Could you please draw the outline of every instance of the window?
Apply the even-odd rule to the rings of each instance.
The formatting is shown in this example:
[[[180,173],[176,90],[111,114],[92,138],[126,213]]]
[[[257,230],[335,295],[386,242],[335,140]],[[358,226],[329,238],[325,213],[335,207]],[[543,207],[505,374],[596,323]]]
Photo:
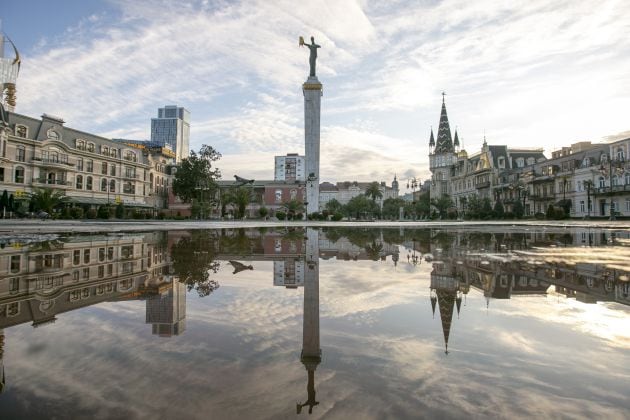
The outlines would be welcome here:
[[[83,279],[89,279],[89,268],[87,267],[83,269],[82,274]]]
[[[13,274],[20,271],[21,260],[21,256],[19,255],[13,255],[12,257],[11,255],[10,270]]]
[[[612,186],[616,186],[619,185],[619,180],[617,176],[616,175],[612,177]]]
[[[127,246],[122,246],[121,249],[121,255],[123,259],[127,259],[132,257],[133,255],[133,245],[129,245]]]
[[[107,186],[108,184],[107,179],[104,179],[104,177],[101,181],[101,191],[106,192],[107,190]]]
[[[82,189],[83,187],[83,176],[81,175],[77,175],[76,180],[76,189]]]
[[[625,176],[625,184],[628,185],[630,184],[630,173],[626,173]]]
[[[505,167],[505,158],[502,156],[498,158],[498,164],[499,168],[504,169]]]
[[[625,204],[626,202],[626,212],[630,212],[630,199],[626,199]]]
[[[79,270],[75,270],[72,275],[73,277],[73,281],[78,283],[80,274]]]
[[[113,273],[113,264],[108,264],[107,267],[107,272],[108,276],[111,276]]]
[[[73,265],[77,265],[80,264],[80,250],[74,250],[73,253]]]
[[[4,168],[0,168],[0,182],[4,182],[5,181],[4,178]]]
[[[132,151],[126,151],[124,157],[124,159],[132,162],[136,162],[137,160],[136,154]]]
[[[28,131],[26,126],[22,125],[16,125],[15,129],[16,135],[16,136],[20,137],[25,138],[27,137],[27,133]]]
[[[110,168],[110,175],[112,176],[116,176],[116,167],[113,163]]]
[[[101,173],[104,175],[107,175],[108,171],[108,164],[107,162],[103,162],[102,165],[102,169]]]
[[[91,176],[87,176],[86,181],[86,189],[88,190],[92,190],[93,187],[92,182],[92,178]]]
[[[606,154],[602,154],[601,157],[601,162],[603,163],[607,162],[607,156]]]
[[[112,247],[108,247],[107,252],[107,259],[109,260],[113,260],[114,256],[114,248]]]
[[[105,260],[106,252],[105,248],[103,247],[98,249],[98,256],[99,262],[103,262]]]
[[[282,202],[282,190],[280,189],[276,189],[275,192],[275,202],[278,203]]]
[[[83,252],[83,262],[86,264],[90,262],[90,249],[85,249]]]
[[[104,276],[105,270],[104,272],[105,267],[104,265],[100,265],[99,267],[98,265],[98,276],[99,278],[103,278]]]
[[[525,158],[519,157],[521,158],[517,158],[516,163],[517,163],[517,167],[521,168],[524,167],[525,162],[524,159]]]
[[[123,193],[128,194],[135,194],[135,185],[134,185],[130,182],[125,182],[123,186]]]
[[[531,157],[527,159],[527,165],[533,165],[535,163],[535,159],[532,157]]]
[[[95,147],[94,143],[89,142],[88,144],[87,142],[87,151],[92,152],[94,152],[95,148]]]
[[[105,146],[101,146],[102,154],[107,155],[109,155],[109,147]]]
[[[82,158],[78,158],[77,161],[77,170],[82,171],[83,171],[84,167],[83,163],[83,159]]]
[[[605,181],[604,177],[600,177],[599,180],[599,187],[601,188],[605,188]]]
[[[84,140],[76,139],[75,142],[76,149],[81,150],[85,150],[86,148],[86,143]]]
[[[16,149],[16,160],[20,162],[25,162],[25,150],[24,146],[19,145]]]
[[[17,293],[19,290],[19,278],[14,278],[10,280],[10,286],[9,290],[11,294]]]
[[[582,191],[582,181],[577,181],[577,188],[576,186],[577,191]]]
[[[113,148],[110,151],[110,156],[113,157],[117,157],[117,149]]]
[[[624,160],[625,156],[624,151],[622,147],[619,147],[617,150],[617,159],[620,160]]]
[[[25,171],[23,167],[18,167],[15,169],[15,173],[14,182],[17,183],[24,183],[24,177]]]
[[[109,187],[109,191],[111,192],[115,192],[115,180],[111,179],[113,180],[110,180]]]
[[[582,213],[585,212],[585,203],[582,199],[580,202],[580,210]]]
[[[87,160],[86,165],[86,171],[89,172],[93,172],[93,167],[94,165],[92,160]]]

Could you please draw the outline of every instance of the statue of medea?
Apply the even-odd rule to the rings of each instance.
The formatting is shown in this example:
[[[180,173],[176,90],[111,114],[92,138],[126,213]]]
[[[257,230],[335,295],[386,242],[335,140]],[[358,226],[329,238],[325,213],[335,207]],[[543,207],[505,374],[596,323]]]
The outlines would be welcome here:
[[[310,68],[310,72],[309,77],[316,77],[316,69],[317,49],[322,47],[319,45],[315,44],[313,35],[311,38],[311,44],[305,43],[303,38],[301,35],[299,38],[299,46],[307,46],[310,51],[309,60]]]

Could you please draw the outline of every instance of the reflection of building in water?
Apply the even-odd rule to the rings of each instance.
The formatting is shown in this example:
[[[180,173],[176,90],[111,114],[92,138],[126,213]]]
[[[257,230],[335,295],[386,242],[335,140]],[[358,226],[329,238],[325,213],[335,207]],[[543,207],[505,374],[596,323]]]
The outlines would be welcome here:
[[[68,239],[42,242],[13,241],[0,248],[0,329],[29,322],[35,327],[54,322],[58,314],[93,305],[101,302],[144,298],[155,293],[181,295],[181,288],[171,292],[172,282],[165,282],[171,268],[165,233],[149,233],[120,236],[93,235],[72,237]],[[185,300],[178,298],[176,328],[180,333],[185,313]]]
[[[157,293],[148,296],[146,302],[146,323],[152,323],[152,334],[164,337],[168,337],[181,334],[185,331],[186,323],[185,319],[186,315],[186,285],[179,282],[177,277],[173,277],[170,282],[165,284],[157,290]]]
[[[274,286],[284,286],[288,288],[294,288],[304,285],[305,273],[305,264],[303,260],[290,259],[286,259],[282,261],[274,261]]]

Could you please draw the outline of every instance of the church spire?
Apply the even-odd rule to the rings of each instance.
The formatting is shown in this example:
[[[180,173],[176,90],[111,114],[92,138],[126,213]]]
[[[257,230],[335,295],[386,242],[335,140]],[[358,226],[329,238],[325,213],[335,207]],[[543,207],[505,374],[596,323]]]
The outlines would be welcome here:
[[[434,134],[432,128],[431,126],[431,131],[429,145],[430,149],[431,148],[435,146],[435,144]]]
[[[460,143],[459,141],[457,129],[456,128],[453,142],[453,146],[456,148],[458,148],[460,147]]]
[[[439,125],[436,144],[435,153],[440,153],[453,152],[453,143],[445,104],[445,100],[444,98],[445,94],[443,91],[443,100]]]

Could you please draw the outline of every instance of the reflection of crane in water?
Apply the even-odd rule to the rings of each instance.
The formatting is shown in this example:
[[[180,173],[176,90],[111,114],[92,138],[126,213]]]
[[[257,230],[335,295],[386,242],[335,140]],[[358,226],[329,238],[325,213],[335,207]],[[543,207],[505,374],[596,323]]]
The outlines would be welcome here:
[[[253,266],[251,265],[246,265],[237,261],[231,260],[228,263],[234,267],[234,270],[232,274],[237,274],[242,271],[249,270],[253,270]]]

